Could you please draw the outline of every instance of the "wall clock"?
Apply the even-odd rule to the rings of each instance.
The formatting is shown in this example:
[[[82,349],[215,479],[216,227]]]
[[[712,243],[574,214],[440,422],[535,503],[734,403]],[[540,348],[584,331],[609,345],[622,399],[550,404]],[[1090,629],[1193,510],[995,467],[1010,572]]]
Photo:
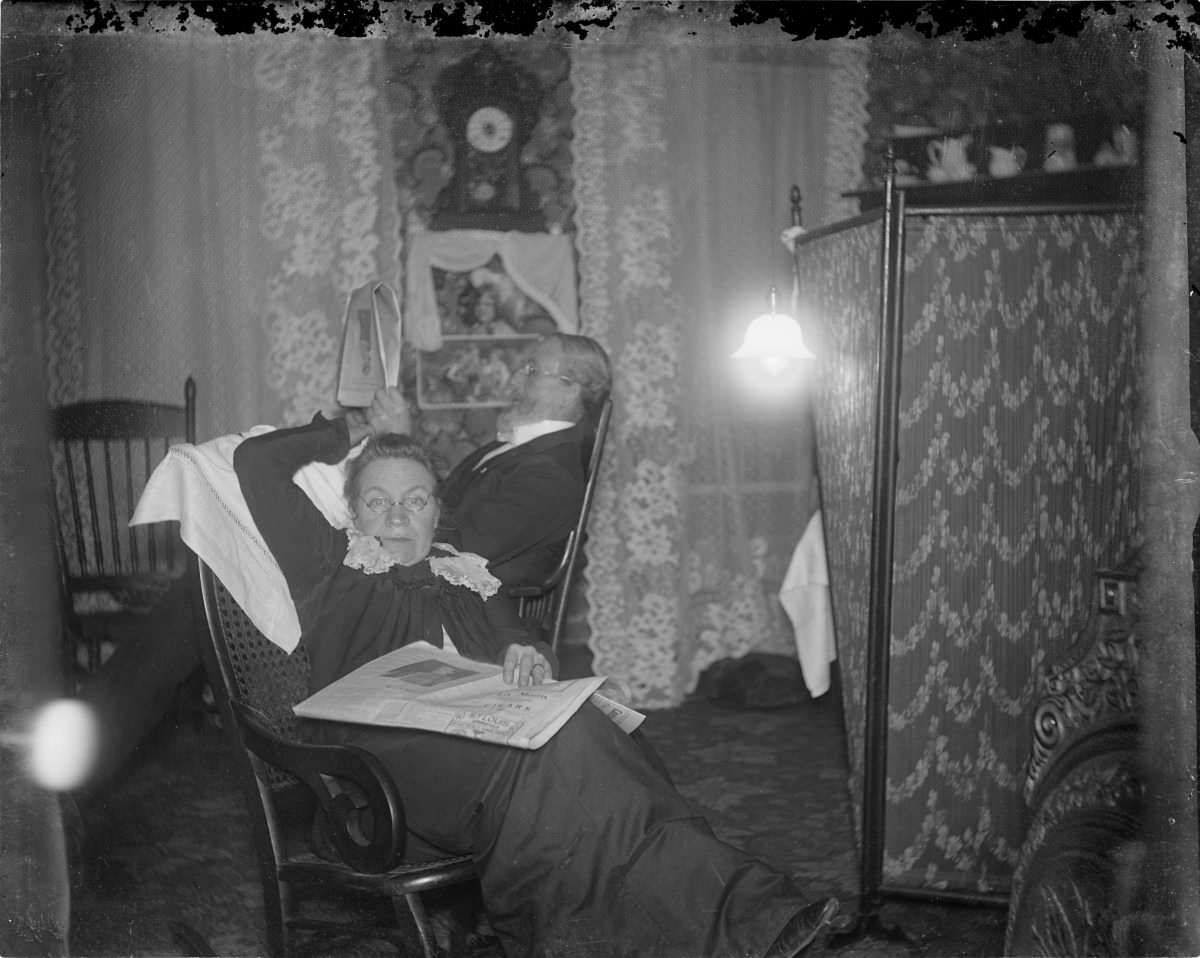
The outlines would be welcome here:
[[[503,149],[512,141],[514,130],[514,120],[503,108],[495,106],[482,106],[475,110],[467,120],[466,135],[468,143],[472,148],[484,153],[493,153]]]
[[[453,155],[454,174],[435,202],[431,226],[435,229],[471,228],[536,231],[544,230],[544,220],[527,185],[521,165],[522,152],[537,121],[542,94],[538,79],[488,46],[443,71],[434,84],[434,99],[449,134]]]

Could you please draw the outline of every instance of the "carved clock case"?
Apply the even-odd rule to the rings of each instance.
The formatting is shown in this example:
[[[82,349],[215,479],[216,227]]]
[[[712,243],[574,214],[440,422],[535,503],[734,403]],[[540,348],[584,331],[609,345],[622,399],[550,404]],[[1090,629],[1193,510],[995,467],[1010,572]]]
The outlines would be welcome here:
[[[538,121],[543,92],[537,77],[490,46],[443,70],[434,84],[434,102],[451,140],[453,176],[436,200],[431,225],[434,230],[473,229],[537,232],[545,229],[545,223],[522,166],[522,156]]]

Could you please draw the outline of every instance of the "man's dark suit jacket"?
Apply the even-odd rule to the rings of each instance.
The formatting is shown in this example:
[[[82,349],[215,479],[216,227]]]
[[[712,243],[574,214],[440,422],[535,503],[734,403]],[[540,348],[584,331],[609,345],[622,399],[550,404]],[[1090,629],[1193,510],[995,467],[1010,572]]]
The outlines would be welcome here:
[[[583,497],[586,480],[582,460],[583,430],[577,425],[536,438],[495,456],[476,470],[476,463],[499,444],[492,442],[466,456],[441,484],[442,516],[437,538],[489,559],[489,570],[506,585],[538,583],[555,568],[567,538],[575,524]]]

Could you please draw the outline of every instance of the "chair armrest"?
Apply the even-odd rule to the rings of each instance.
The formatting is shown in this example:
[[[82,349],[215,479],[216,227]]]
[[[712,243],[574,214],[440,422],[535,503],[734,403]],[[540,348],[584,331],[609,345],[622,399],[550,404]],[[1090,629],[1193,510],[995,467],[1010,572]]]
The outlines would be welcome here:
[[[546,582],[536,585],[519,585],[501,586],[500,594],[509,598],[534,598],[542,595],[554,588],[555,582]]]
[[[314,794],[328,822],[334,847],[345,864],[361,872],[376,874],[390,870],[404,853],[406,822],[403,805],[394,783],[382,763],[372,754],[356,746],[316,745],[288,740],[270,730],[252,707],[233,699],[232,704],[246,748],[260,759],[297,778]]]
[[[503,585],[500,589],[500,594],[510,598],[531,598],[546,594],[554,589],[564,577],[569,563],[574,536],[573,530],[565,542],[563,551],[555,568],[546,578],[537,583]]]

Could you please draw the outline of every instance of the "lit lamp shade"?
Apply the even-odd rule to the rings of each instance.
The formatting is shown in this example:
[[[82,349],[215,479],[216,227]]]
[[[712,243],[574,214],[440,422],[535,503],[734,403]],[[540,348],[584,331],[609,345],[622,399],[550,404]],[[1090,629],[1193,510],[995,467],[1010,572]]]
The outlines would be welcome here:
[[[731,356],[736,359],[758,360],[771,375],[778,375],[792,362],[816,358],[806,346],[801,328],[793,317],[773,311],[756,318],[748,325],[742,345]]]

